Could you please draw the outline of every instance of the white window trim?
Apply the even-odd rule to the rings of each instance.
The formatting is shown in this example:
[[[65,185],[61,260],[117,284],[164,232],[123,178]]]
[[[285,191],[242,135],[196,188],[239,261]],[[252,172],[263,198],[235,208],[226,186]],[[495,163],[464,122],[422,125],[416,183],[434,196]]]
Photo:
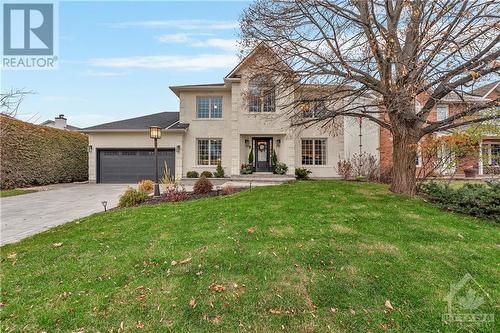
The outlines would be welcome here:
[[[196,116],[195,120],[222,120],[224,115],[224,106],[223,108],[224,99],[222,95],[197,95],[196,98]],[[198,99],[200,98],[207,98],[209,99],[208,108],[208,117],[204,118],[197,116],[199,115],[198,110]],[[212,107],[214,98],[218,98],[220,97],[221,99],[221,106],[222,108],[221,113],[221,117],[212,117]]]
[[[218,165],[216,164],[210,164],[211,158],[211,147],[210,140],[220,140],[221,142],[221,157],[220,159],[222,164],[222,138],[208,138],[204,137],[206,138],[195,138],[196,146],[195,158],[196,162],[196,167],[207,168],[211,167],[215,167]],[[198,144],[199,140],[209,140],[208,149],[208,158],[209,164],[204,165],[202,164],[198,164],[199,162],[199,148]]]
[[[449,116],[449,105],[443,104],[436,106],[436,119],[437,121],[441,121],[448,118]],[[446,109],[446,114],[444,118],[440,119],[439,116],[439,109],[442,108]]]
[[[299,139],[301,144],[300,147],[300,160],[301,166],[308,167],[324,167],[328,166],[328,138],[322,137],[308,137],[304,138]],[[312,157],[313,164],[302,164],[302,148],[303,140],[313,140],[312,149],[313,151],[313,159]],[[325,164],[315,164],[315,153],[316,155],[315,146],[315,142],[314,140],[325,140]]]

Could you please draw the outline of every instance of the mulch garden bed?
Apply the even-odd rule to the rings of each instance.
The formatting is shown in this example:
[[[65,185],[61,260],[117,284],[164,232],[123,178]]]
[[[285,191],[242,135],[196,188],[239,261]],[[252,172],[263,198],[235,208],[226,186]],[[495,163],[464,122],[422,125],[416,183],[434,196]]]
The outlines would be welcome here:
[[[198,194],[193,192],[186,192],[186,199],[177,201],[172,201],[166,200],[163,196],[157,197],[152,197],[145,202],[144,204],[156,204],[160,203],[173,202],[186,201],[195,200],[212,197],[221,196],[225,196],[230,195],[246,189],[244,188],[234,188],[232,192],[230,193],[225,193],[224,191],[220,190],[214,190],[210,192],[202,194]]]

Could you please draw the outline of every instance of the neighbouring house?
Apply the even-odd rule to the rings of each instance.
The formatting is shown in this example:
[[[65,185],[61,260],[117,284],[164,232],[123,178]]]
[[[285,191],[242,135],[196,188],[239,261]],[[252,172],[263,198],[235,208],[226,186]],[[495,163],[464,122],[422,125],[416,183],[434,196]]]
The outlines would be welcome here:
[[[64,129],[72,131],[78,131],[81,129],[80,128],[68,124],[64,114],[61,114],[58,116],[54,118],[56,119],[52,120],[47,120],[41,123],[40,125],[51,127],[51,128]]]
[[[176,178],[184,178],[189,171],[215,171],[219,160],[227,176],[232,177],[240,174],[241,165],[249,162],[249,155],[253,155],[251,167],[256,173],[270,173],[273,169],[273,151],[277,155],[278,161],[288,166],[287,175],[293,175],[296,168],[303,167],[312,171],[311,177],[322,178],[339,177],[336,168],[339,159],[348,159],[359,153],[369,153],[381,161],[381,168],[387,167],[391,157],[390,136],[369,120],[361,122],[351,118],[338,118],[332,126],[313,125],[308,127],[292,126],[289,111],[278,103],[276,93],[267,83],[270,78],[254,73],[252,66],[264,52],[258,46],[228,74],[221,83],[174,86],[169,87],[179,99],[179,112],[163,112],[99,125],[82,129],[89,136],[89,181],[103,183],[129,183],[154,177],[153,140],[149,138],[149,126],[158,126],[162,128],[162,135],[158,142],[161,175],[166,171]],[[295,90],[287,92],[287,98],[319,89],[328,89],[328,86],[304,85],[299,83]],[[451,111],[458,102],[452,98],[437,108],[435,116],[440,117]],[[321,109],[313,107],[302,116],[313,117]],[[482,95],[470,98],[483,99]]]
[[[427,160],[419,150],[415,163],[417,167],[416,172],[418,176],[423,176],[429,173],[436,173],[442,175],[458,175],[463,176],[466,169],[476,169],[479,175],[491,175],[500,173],[500,138],[497,133],[483,136],[478,149],[481,153],[477,158],[468,158],[460,160],[458,165],[441,168],[435,168],[434,157],[427,158]],[[463,94],[451,93],[441,100],[431,111],[428,119],[431,121],[437,121],[445,119],[451,115],[461,111],[465,105],[470,105],[471,103],[488,101],[496,98],[500,91],[500,80],[480,87],[475,89],[470,92],[464,92]],[[381,172],[386,173],[390,171],[392,167],[392,136],[390,132],[384,128],[380,128],[380,158]],[[426,95],[423,94],[417,97],[415,108],[417,113],[426,100]],[[444,131],[432,134],[434,136],[448,136],[451,132]],[[420,143],[424,144],[426,137],[421,139]]]

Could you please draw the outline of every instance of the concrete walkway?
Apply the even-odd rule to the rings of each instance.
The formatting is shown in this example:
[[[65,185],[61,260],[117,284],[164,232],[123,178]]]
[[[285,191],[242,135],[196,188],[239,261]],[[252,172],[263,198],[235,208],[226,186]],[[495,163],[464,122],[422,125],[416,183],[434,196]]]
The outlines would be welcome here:
[[[58,184],[45,187],[43,191],[10,197],[0,198],[0,244],[2,245],[15,242],[61,224],[99,212],[103,211],[102,201],[107,201],[107,209],[116,207],[119,197],[126,189],[128,185],[120,184]]]

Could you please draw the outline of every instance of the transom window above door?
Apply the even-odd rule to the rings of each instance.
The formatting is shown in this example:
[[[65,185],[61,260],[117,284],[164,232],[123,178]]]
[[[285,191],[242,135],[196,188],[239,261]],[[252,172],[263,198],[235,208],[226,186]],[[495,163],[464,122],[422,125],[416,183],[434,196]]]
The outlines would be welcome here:
[[[222,96],[197,96],[197,118],[203,119],[212,118],[218,119],[222,118],[222,104],[223,99]]]

